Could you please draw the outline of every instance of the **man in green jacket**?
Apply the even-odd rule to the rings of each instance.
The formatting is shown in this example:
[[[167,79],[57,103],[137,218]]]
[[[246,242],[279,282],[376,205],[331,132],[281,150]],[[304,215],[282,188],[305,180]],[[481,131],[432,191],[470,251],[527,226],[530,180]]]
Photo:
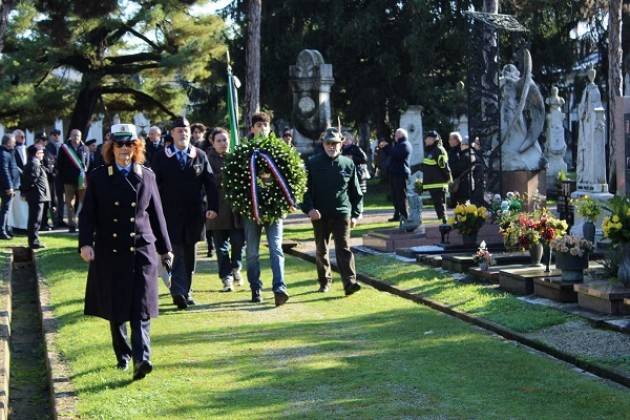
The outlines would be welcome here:
[[[329,292],[332,281],[331,268],[329,256],[329,245],[331,234],[335,242],[335,252],[346,296],[356,293],[361,287],[357,282],[354,256],[349,246],[351,228],[355,226],[362,213],[362,195],[355,165],[351,159],[341,155],[342,141],[340,133],[334,128],[328,128],[322,137],[324,153],[319,153],[308,160],[306,167],[308,173],[307,190],[303,198],[302,209],[310,218],[313,225],[316,244],[316,263],[321,292]]]

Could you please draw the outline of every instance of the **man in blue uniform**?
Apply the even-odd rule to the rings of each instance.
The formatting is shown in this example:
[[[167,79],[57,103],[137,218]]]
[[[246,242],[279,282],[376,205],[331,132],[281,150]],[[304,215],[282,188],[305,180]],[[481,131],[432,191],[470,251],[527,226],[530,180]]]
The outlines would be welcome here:
[[[161,196],[170,239],[175,257],[172,276],[171,291],[173,302],[181,310],[195,303],[191,296],[192,275],[195,269],[196,243],[204,239],[205,220],[217,218],[218,211],[218,193],[211,167],[204,152],[190,143],[191,136],[190,125],[186,118],[182,117],[175,120],[170,133],[174,142],[156,154],[152,162]]]

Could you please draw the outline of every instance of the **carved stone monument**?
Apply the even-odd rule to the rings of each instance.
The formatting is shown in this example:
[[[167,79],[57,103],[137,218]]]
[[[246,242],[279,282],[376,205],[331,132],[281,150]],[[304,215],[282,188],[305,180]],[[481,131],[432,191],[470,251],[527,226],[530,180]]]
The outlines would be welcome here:
[[[547,115],[547,129],[546,131],[547,143],[545,151],[545,156],[548,162],[548,167],[546,172],[547,178],[547,187],[548,191],[554,189],[558,173],[567,171],[567,164],[564,159],[567,148],[565,140],[564,121],[564,115],[562,108],[566,101],[558,95],[558,88],[553,86],[551,90],[551,96],[547,98],[546,103],[549,107],[549,111]]]
[[[604,206],[614,196],[608,192],[608,187],[606,175],[606,155],[605,151],[606,141],[606,113],[601,101],[601,94],[598,87],[594,82],[596,73],[592,67],[587,73],[589,81],[583,93],[578,109],[579,126],[576,174],[577,178],[577,190],[570,195],[575,200],[587,194]],[[574,225],[571,230],[572,234],[581,236],[584,220],[576,212]],[[594,222],[597,229],[596,239],[602,238],[601,223],[604,216],[603,211],[599,221]]]
[[[422,106],[412,105],[401,115],[399,128],[402,128],[406,130],[408,134],[408,140],[413,148],[410,160],[410,164],[412,168],[421,164],[424,158],[423,135]],[[416,173],[416,170],[412,169],[412,173]]]
[[[327,127],[331,126],[332,115],[330,99],[330,94],[334,81],[332,64],[325,64],[320,51],[307,49],[299,53],[295,65],[290,66],[289,72],[293,103],[292,116],[294,131],[293,143],[300,153],[309,155],[313,152],[321,134]]]
[[[501,98],[501,170],[503,174],[503,193],[510,191],[516,191],[532,195],[535,190],[545,191],[544,186],[545,181],[544,172],[547,163],[540,144],[539,139],[544,127],[545,117],[544,100],[537,85],[532,78],[532,63],[529,51],[525,50],[524,59],[524,71],[522,75],[515,65],[509,64],[503,67],[500,78]]]

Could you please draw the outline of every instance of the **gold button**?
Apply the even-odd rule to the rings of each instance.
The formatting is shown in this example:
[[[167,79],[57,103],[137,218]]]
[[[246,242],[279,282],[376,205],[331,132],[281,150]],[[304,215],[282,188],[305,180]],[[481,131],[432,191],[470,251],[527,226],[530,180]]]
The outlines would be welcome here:
[[[133,252],[135,251],[135,248],[134,247],[130,247],[130,251]]]
[[[114,217],[113,222],[118,222],[118,220],[119,219],[115,218]]]
[[[135,233],[133,232],[131,232],[130,235],[131,237],[135,237]]]
[[[117,237],[117,233],[113,233],[112,237],[113,236],[115,239]]]
[[[130,222],[135,222],[135,218],[133,217],[131,217],[130,220]]]
[[[132,202],[131,205],[131,207],[136,207],[136,203],[134,202]]]
[[[113,253],[117,253],[117,250],[115,249],[113,249]]]
[[[117,201],[115,201],[114,204],[115,206],[119,206],[119,202]]]

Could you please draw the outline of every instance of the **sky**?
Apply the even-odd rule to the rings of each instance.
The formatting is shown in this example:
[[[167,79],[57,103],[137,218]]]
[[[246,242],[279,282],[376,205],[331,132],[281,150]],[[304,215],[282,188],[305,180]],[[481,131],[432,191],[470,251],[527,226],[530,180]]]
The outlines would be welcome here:
[[[208,0],[192,7],[191,8],[191,12],[196,15],[197,14],[210,14],[214,13],[218,10],[223,8],[229,4],[233,0],[220,0],[210,1]]]

